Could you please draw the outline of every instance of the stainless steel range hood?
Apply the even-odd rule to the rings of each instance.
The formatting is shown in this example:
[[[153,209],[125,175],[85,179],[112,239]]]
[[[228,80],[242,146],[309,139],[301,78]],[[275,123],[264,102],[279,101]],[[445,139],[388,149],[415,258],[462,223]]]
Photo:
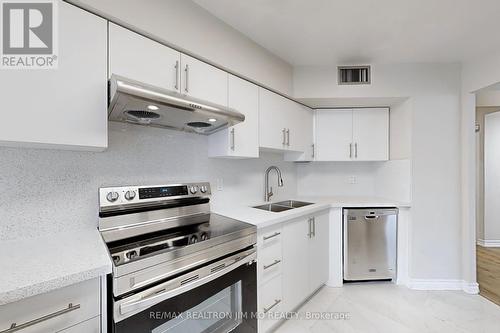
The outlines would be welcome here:
[[[114,121],[131,123],[140,125],[167,128],[207,135],[244,121],[245,116],[233,109],[204,101],[199,100],[171,91],[112,74],[110,81],[110,102],[108,110],[109,121]]]

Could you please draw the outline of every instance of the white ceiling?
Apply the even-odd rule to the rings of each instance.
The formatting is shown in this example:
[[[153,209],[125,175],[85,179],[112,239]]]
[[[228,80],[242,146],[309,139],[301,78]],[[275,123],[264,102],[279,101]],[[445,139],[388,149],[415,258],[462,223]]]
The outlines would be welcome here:
[[[208,11],[270,51],[293,65],[331,65],[341,63],[443,62],[459,62],[500,49],[500,0],[192,0]]]

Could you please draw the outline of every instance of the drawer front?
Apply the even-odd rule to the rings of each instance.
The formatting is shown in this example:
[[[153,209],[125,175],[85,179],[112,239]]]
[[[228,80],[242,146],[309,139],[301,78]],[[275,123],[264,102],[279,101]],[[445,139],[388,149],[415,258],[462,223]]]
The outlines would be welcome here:
[[[267,332],[279,322],[279,314],[281,311],[281,306],[283,302],[282,295],[282,285],[281,276],[277,276],[258,288],[258,311],[261,315],[258,322],[259,333]]]
[[[275,246],[281,244],[282,234],[282,227],[280,223],[279,225],[275,226],[268,227],[258,231],[257,242],[258,248],[262,250]]]
[[[258,249],[258,266],[257,270],[258,274],[258,281],[259,285],[268,281],[282,272],[282,264],[283,266],[282,255],[281,244],[276,244],[272,246],[263,250]]]
[[[94,318],[78,324],[58,332],[59,333],[99,333],[101,332],[100,327],[100,316]]]
[[[44,294],[38,295],[15,302],[0,306],[0,331],[8,329],[14,322],[18,326],[48,316],[47,320],[44,320],[22,329],[22,333],[48,332],[56,332],[100,315],[100,287],[99,278],[97,278]],[[73,308],[69,308],[69,304],[72,304]]]

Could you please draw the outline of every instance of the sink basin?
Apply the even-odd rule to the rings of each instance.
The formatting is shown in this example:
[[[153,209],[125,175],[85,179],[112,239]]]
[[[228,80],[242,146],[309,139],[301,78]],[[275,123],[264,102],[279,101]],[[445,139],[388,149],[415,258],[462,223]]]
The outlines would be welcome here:
[[[288,201],[284,201],[275,203],[275,205],[284,206],[292,208],[298,208],[306,206],[313,204],[314,203],[300,201],[290,200],[286,200]]]
[[[253,208],[264,210],[272,212],[280,212],[289,210],[295,208],[293,207],[285,206],[274,204],[264,204],[266,205],[254,206]]]
[[[313,203],[299,201],[291,200],[287,200],[280,202],[267,204],[263,205],[255,206],[253,208],[264,210],[272,212],[279,212],[286,211],[291,209],[298,208],[310,205]]]

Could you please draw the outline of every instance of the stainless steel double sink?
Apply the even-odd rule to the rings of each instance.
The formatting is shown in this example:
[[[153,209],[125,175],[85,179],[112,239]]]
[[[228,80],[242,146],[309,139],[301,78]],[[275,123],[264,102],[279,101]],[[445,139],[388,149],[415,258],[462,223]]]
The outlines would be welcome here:
[[[273,203],[256,206],[253,206],[253,208],[264,210],[272,212],[279,212],[286,211],[291,209],[298,208],[314,204],[312,203],[307,202],[292,200],[287,200],[285,201],[284,201]]]

